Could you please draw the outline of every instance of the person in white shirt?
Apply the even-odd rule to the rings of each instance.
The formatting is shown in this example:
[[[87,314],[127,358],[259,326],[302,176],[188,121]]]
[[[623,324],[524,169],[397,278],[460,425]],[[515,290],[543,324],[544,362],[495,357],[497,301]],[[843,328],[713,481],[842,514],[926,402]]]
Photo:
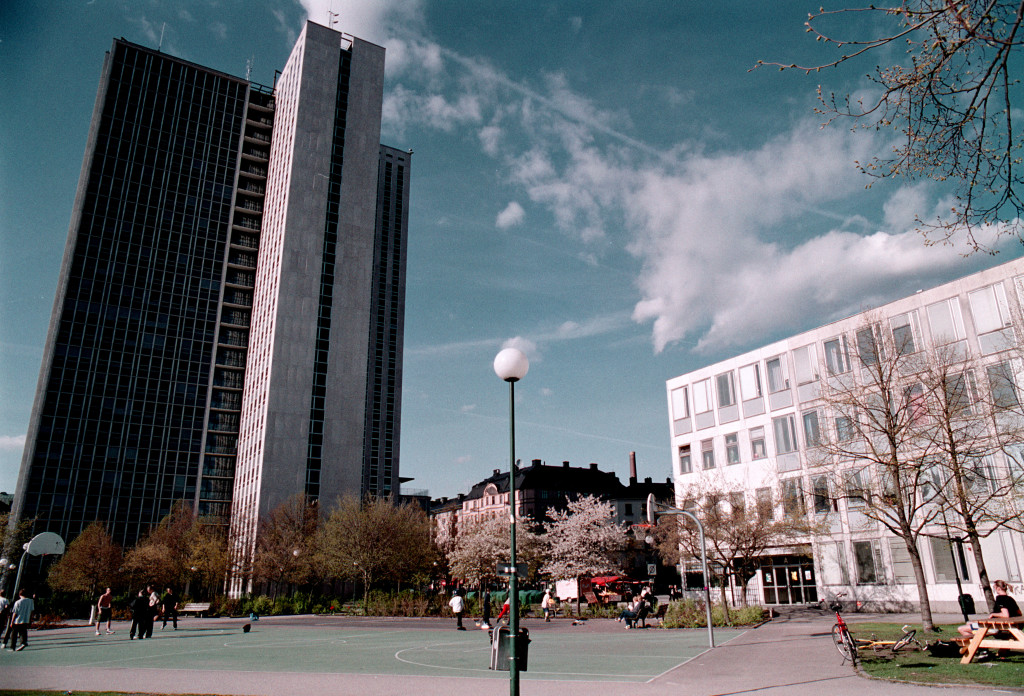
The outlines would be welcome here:
[[[457,619],[457,630],[463,631],[466,630],[463,624],[463,618],[465,611],[465,603],[460,590],[457,590],[455,594],[449,602],[451,608]]]
[[[19,598],[14,604],[12,611],[12,631],[10,647],[12,651],[15,650],[19,651],[24,649],[27,645],[27,632],[31,621],[31,617],[34,610],[34,602],[25,589],[19,590]],[[22,644],[17,646],[18,636],[21,636]]]

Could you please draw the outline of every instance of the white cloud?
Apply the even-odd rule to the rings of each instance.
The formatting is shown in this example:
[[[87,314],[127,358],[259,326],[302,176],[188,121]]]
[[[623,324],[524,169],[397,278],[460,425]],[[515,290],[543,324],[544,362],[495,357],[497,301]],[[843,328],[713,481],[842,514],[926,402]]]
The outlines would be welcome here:
[[[522,223],[525,216],[525,212],[522,206],[517,201],[511,201],[506,208],[499,213],[496,219],[496,226],[500,229],[505,229]]]
[[[533,341],[520,336],[516,336],[503,342],[500,348],[503,350],[507,348],[516,348],[526,355],[531,362],[539,361],[541,359],[538,350],[537,344]]]
[[[464,405],[460,408],[460,412],[464,414],[473,412],[477,408],[476,404],[468,404]]]
[[[354,36],[383,45],[390,35],[393,27],[414,25],[420,21],[423,0],[300,0],[300,4],[305,9],[310,20]],[[333,10],[334,16],[329,15]]]
[[[23,435],[9,436],[0,436],[0,452],[15,452],[23,450],[26,442],[26,435],[22,434]]]

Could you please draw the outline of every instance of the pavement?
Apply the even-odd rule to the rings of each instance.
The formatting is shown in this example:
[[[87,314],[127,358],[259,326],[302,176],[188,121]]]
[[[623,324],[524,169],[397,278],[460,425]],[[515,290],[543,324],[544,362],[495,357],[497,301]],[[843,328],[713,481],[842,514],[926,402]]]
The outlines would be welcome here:
[[[124,623],[116,636],[96,637],[87,626],[31,632],[27,651],[0,653],[0,688],[63,691],[98,691],[269,696],[345,695],[468,696],[509,693],[508,674],[486,670],[489,645],[480,631],[455,632],[452,619],[385,619],[305,616],[263,618],[248,635],[241,632],[241,619],[188,619],[177,632],[157,630],[152,640],[128,642]],[[530,665],[521,677],[520,692],[525,696],[650,696],[821,695],[943,696],[947,694],[1024,693],[1022,689],[918,686],[868,679],[843,663],[829,636],[833,618],[818,611],[790,612],[752,630],[716,630],[714,649],[708,647],[707,631],[626,631],[614,620],[593,620],[574,627],[569,620],[523,622],[531,632]],[[915,623],[916,616],[856,615],[851,621],[876,620]],[[936,623],[957,623],[957,616],[936,616]]]

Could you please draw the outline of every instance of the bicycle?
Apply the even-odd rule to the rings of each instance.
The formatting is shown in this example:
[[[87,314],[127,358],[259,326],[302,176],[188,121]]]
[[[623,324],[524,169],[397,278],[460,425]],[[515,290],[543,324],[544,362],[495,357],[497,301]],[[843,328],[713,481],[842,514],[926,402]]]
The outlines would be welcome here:
[[[916,639],[916,629],[910,628],[909,624],[902,627],[903,634],[898,640],[881,640],[873,633],[869,639],[861,638],[855,638],[854,641],[858,650],[870,648],[877,655],[881,655],[888,649],[892,655],[907,647],[912,645],[919,650],[925,650],[924,645]]]
[[[847,625],[840,614],[838,600],[829,607],[835,611],[836,617],[836,624],[833,626],[831,634],[837,649],[844,659],[844,662],[849,659],[853,666],[856,666],[858,657],[858,649],[857,644],[850,633]]]

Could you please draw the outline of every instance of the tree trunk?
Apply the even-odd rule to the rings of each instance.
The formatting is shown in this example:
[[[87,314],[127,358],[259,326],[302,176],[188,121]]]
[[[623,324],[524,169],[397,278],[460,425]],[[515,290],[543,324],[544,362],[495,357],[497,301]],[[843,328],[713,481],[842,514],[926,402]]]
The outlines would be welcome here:
[[[923,566],[919,552],[911,534],[907,534],[903,539],[912,563],[919,595],[921,619],[923,631],[931,633],[935,631]]]
[[[972,519],[967,522],[967,535],[972,547],[974,557],[978,572],[978,580],[981,585],[987,606],[987,611],[992,613],[995,599],[991,586],[981,547],[981,540]]]
[[[727,590],[726,586],[728,581],[728,576],[724,574],[720,577],[720,591],[723,614],[723,618],[725,625],[731,625],[731,619],[727,596]]]

